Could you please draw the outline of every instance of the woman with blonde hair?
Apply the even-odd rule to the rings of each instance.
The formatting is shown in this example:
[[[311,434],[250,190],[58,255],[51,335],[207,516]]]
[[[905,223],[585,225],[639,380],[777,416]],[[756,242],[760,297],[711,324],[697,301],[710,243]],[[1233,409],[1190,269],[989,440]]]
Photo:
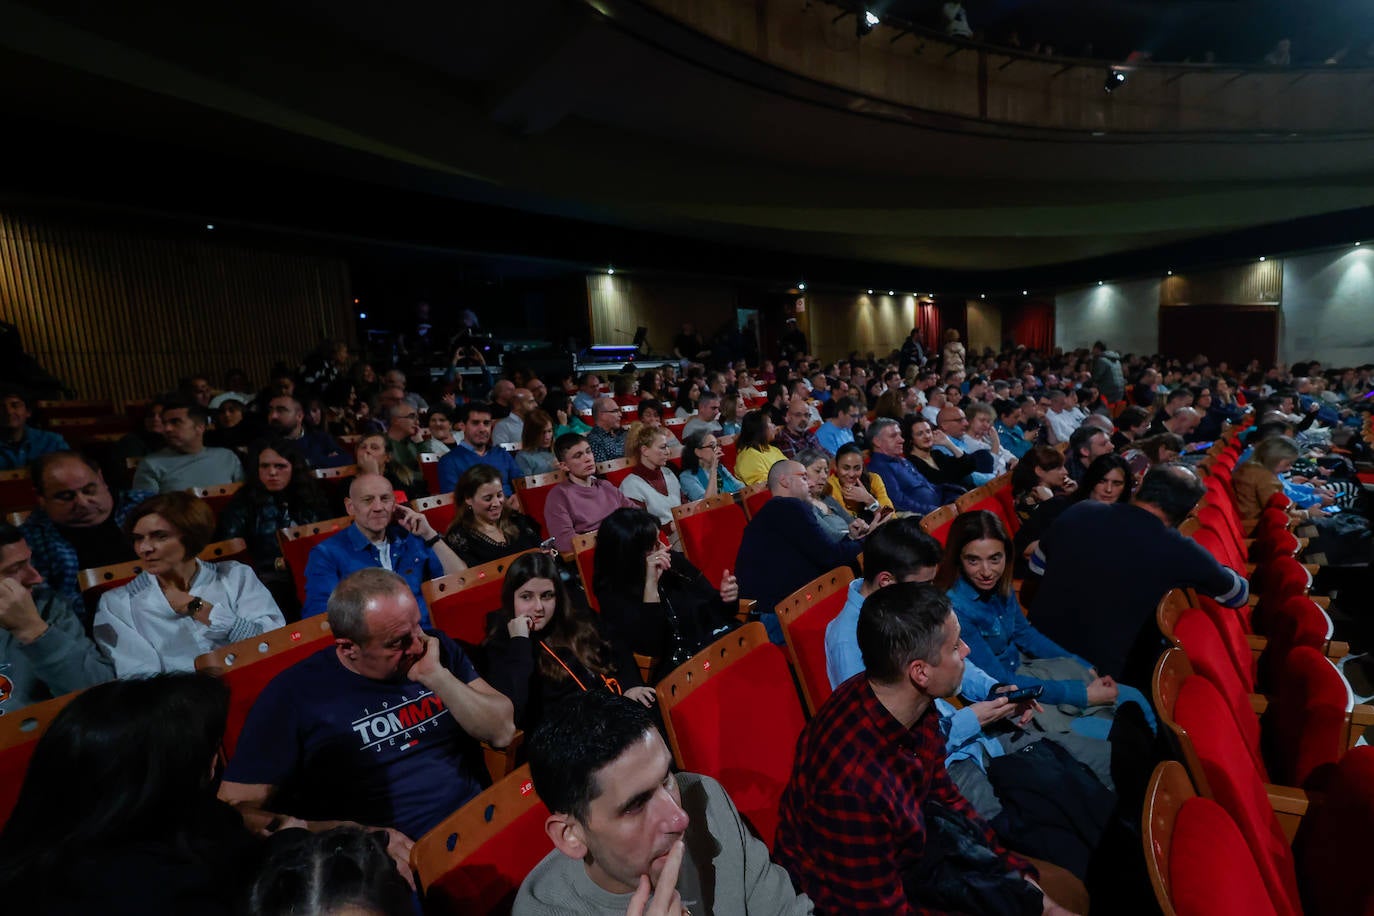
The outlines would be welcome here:
[[[635,423],[626,437],[626,454],[632,465],[631,473],[622,480],[620,488],[625,496],[638,502],[666,528],[672,521],[672,508],[682,504],[681,487],[677,477],[667,465],[671,455],[666,431],[646,424]]]
[[[942,351],[942,369],[946,377],[952,372],[963,372],[965,368],[965,358],[966,352],[964,346],[960,341],[960,335],[957,329],[951,328],[945,332],[944,338],[945,342]]]

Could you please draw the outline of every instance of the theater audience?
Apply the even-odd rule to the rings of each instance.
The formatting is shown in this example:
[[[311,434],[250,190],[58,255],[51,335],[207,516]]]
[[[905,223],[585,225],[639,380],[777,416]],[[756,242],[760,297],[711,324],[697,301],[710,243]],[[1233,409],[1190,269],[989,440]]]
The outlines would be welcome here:
[[[615,509],[638,506],[613,484],[595,476],[596,462],[586,437],[570,432],[559,437],[554,441],[554,451],[567,478],[551,490],[545,504],[545,523],[560,552],[571,556],[575,535],[597,530],[602,520]]]
[[[906,454],[911,463],[927,481],[936,486],[953,488],[954,493],[962,492],[962,485],[976,473],[974,458],[953,442],[943,428],[932,425],[923,414],[912,414],[903,419],[900,425],[902,437],[906,445]],[[949,409],[943,407],[941,414]]]
[[[681,469],[679,480],[684,501],[693,501],[723,493],[734,493],[742,489],[744,484],[723,466],[722,459],[723,451],[720,442],[720,434],[706,429],[700,429],[684,436]]]
[[[419,450],[420,454],[431,454],[441,457],[449,452],[457,443],[452,422],[453,416],[450,408],[441,404],[431,407],[426,418],[426,425],[431,435],[420,444]]]
[[[505,497],[499,472],[487,465],[474,465],[460,478],[455,494],[456,516],[445,534],[445,541],[467,566],[476,566],[539,546],[542,539],[538,525],[527,516],[513,510]]]
[[[903,436],[896,421],[881,417],[869,427],[868,436],[873,450],[869,468],[880,477],[895,509],[924,515],[940,507],[943,502],[941,490],[930,482],[903,453]]]
[[[499,446],[518,443],[522,441],[525,416],[537,406],[532,394],[527,388],[515,387],[509,393],[509,413],[494,424],[492,432],[492,441],[494,445]]]
[[[1015,464],[1018,457],[1009,449],[1004,448],[995,427],[996,411],[992,405],[981,402],[974,402],[969,405],[965,412],[968,424],[966,432],[956,445],[968,453],[987,451],[992,457],[990,473],[994,476],[1000,475],[1008,470]]]
[[[211,419],[207,409],[197,404],[179,400],[162,400],[163,434],[167,447],[143,457],[135,473],[133,484],[134,490],[151,490],[163,493],[241,481],[243,477],[242,465],[237,455],[227,449],[204,446],[204,436]]]
[[[737,448],[734,473],[746,486],[767,481],[770,467],[786,458],[772,442],[777,430],[767,409],[749,411],[744,415],[736,442]]]
[[[129,583],[102,594],[92,628],[95,640],[113,662],[119,678],[159,673],[194,670],[195,657],[220,647],[283,626],[285,621],[273,598],[249,566],[233,561],[210,563],[196,557],[209,543],[215,529],[215,515],[205,502],[187,493],[171,492],[144,501],[127,517],[124,527],[144,570]]]
[[[1019,524],[1016,536],[1017,578],[1024,578],[1024,565],[1040,535],[1067,506],[1068,496],[1075,492],[1079,486],[1068,475],[1063,454],[1050,446],[1036,446],[1026,455],[1012,472],[1010,483],[1013,494],[1013,505]]]
[[[71,451],[50,453],[36,460],[29,470],[38,498],[38,505],[20,527],[33,554],[33,564],[51,588],[69,598],[80,599],[80,588],[77,577],[80,570],[130,561],[137,558],[123,533],[123,522],[137,505],[156,494],[152,491],[129,490],[114,496],[99,468],[89,457]],[[84,606],[78,605],[78,613],[87,621]]]
[[[293,916],[308,913],[314,916],[414,916],[415,904],[411,888],[388,853],[388,837],[384,832],[351,826],[333,828],[316,834],[301,828],[282,829],[268,839],[263,859],[249,889],[244,910],[259,916]]]
[[[424,439],[419,420],[419,410],[405,401],[384,411],[381,417],[386,423],[385,442],[391,465],[398,469],[404,468],[416,474],[420,472],[419,465],[420,445]]]
[[[280,395],[269,401],[267,422],[272,433],[291,442],[304,459],[308,467],[337,467],[352,463],[353,457],[336,442],[328,432],[320,429],[307,430],[305,423],[305,413],[302,403],[292,395]]]
[[[78,600],[47,587],[42,576],[32,564],[32,554],[19,528],[0,522],[0,669],[5,679],[5,689],[0,692],[0,716],[13,714],[30,704],[86,688],[114,677],[113,663],[87,637],[82,622],[85,614]]]
[[[251,877],[257,844],[233,810],[215,799],[216,762],[228,715],[229,689],[217,679],[191,673],[107,683],[89,688],[65,707],[38,741],[14,809],[0,836],[0,894],[13,912],[40,914],[127,914],[131,916],[181,916],[188,913],[229,915]]]
[[[1137,441],[1146,436],[1150,421],[1150,413],[1143,408],[1134,405],[1125,408],[1116,418],[1115,422],[1116,430],[1111,437],[1111,443],[1118,453],[1124,453],[1134,445]]]
[[[552,444],[555,439],[553,419],[541,409],[532,409],[526,413],[522,430],[521,447],[514,455],[517,466],[525,477],[536,476],[557,470],[557,459],[552,450]]]
[[[234,398],[220,400],[214,409],[215,427],[206,433],[205,442],[207,446],[228,449],[241,455],[245,453],[249,444],[262,435],[260,422],[257,417],[246,414],[244,402]]]
[[[664,676],[734,625],[734,607],[740,594],[735,576],[727,570],[718,586],[710,581],[679,552],[670,550],[662,541],[654,518],[640,509],[619,509],[607,516],[598,531],[593,587],[609,639],[627,645],[632,651],[659,660],[659,674]]]
[[[608,397],[602,397],[595,401],[593,409],[593,426],[586,436],[588,442],[591,446],[596,462],[601,463],[624,458],[626,454],[626,440],[627,430],[622,427],[622,412],[615,400]]]
[[[850,514],[841,501],[830,494],[831,464],[828,454],[820,448],[811,448],[799,452],[795,460],[807,471],[809,490],[809,503],[817,520],[830,539],[837,542],[847,537],[859,539],[867,535],[870,529],[869,523]]]
[[[741,596],[757,601],[756,611],[767,628],[772,642],[783,644],[782,632],[774,609],[777,604],[802,585],[838,566],[852,565],[861,550],[861,542],[847,537],[837,542],[832,541],[816,519],[810,504],[810,481],[806,469],[796,462],[785,459],[769,468],[768,481],[771,498],[758,509],[746,526],[735,564]]]
[[[1069,439],[1069,444],[1065,456],[1064,467],[1069,476],[1075,483],[1080,484],[1088,467],[1098,456],[1111,453],[1113,449],[1108,433],[1099,428],[1085,423],[1073,432]]]
[[[811,421],[811,409],[806,400],[799,396],[795,396],[789,401],[782,428],[777,430],[774,442],[783,455],[788,458],[794,458],[802,451],[813,449],[824,450],[814,433],[809,428]]]
[[[620,488],[624,495],[644,506],[666,531],[672,522],[672,508],[682,504],[682,493],[678,478],[667,465],[670,454],[668,443],[669,436],[665,431],[643,424],[636,424],[633,436],[626,439],[627,457],[632,456],[630,473],[621,481]]]
[[[542,409],[555,420],[554,435],[555,439],[569,432],[585,435],[591,428],[572,408],[571,402],[566,392],[555,389],[548,394],[542,405]]]
[[[846,395],[827,402],[825,411],[827,418],[815,431],[816,438],[821,447],[833,456],[837,456],[840,448],[855,441],[854,426],[863,416],[862,410],[853,399]]]
[[[743,398],[739,394],[731,395],[727,394],[722,400],[720,417],[721,425],[721,433],[726,436],[737,436],[742,431],[742,419],[746,413]]]
[[[600,619],[571,602],[560,578],[557,561],[547,554],[533,553],[516,558],[508,569],[503,587],[501,609],[489,615],[485,648],[490,684],[513,702],[516,727],[528,730],[556,711],[559,705],[579,692],[602,690],[620,694],[648,707],[655,703],[653,688],[645,687],[628,644],[611,636]]]
[[[328,601],[328,618],[335,642],[273,677],[253,704],[219,790],[220,798],[237,807],[250,829],[261,830],[290,817],[315,832],[338,826],[340,821],[386,830],[390,854],[409,878],[408,858],[413,842],[478,793],[487,780],[478,740],[505,748],[515,735],[511,702],[483,680],[459,646],[446,635],[422,629],[420,609],[407,582],[389,571],[374,568],[358,570],[339,582]]]
[[[438,463],[439,492],[445,493],[454,491],[459,477],[469,468],[478,463],[493,466],[501,473],[504,491],[508,497],[513,491],[513,480],[525,476],[509,452],[492,444],[492,406],[484,402],[472,401],[464,407],[463,438]]]
[[[865,468],[863,451],[856,443],[848,443],[840,446],[835,458],[833,472],[829,482],[830,495],[838,499],[849,513],[871,523],[881,510],[893,511],[893,505],[881,478]]]
[[[421,593],[421,583],[427,579],[460,572],[468,568],[435,530],[424,515],[406,506],[396,504],[392,483],[380,475],[361,472],[351,483],[344,507],[354,521],[352,525],[315,545],[310,552],[306,568],[306,599],[302,609],[303,618],[324,613],[331,593],[340,582],[360,569],[379,567],[399,573],[410,588],[424,620],[428,624],[428,611]]]
[[[697,411],[695,415],[689,418],[683,428],[683,436],[684,440],[695,432],[704,431],[722,434],[722,425],[720,418],[722,397],[714,392],[707,391],[698,400]]]
[[[1106,454],[1098,457],[1090,464],[1076,491],[1069,497],[1069,502],[1073,503],[1088,499],[1104,503],[1129,502],[1134,488],[1134,480],[1130,469],[1124,458],[1115,454]]]
[[[383,476],[395,491],[403,492],[409,501],[429,495],[427,485],[420,471],[395,460],[390,450],[388,438],[382,433],[372,432],[365,435],[358,441],[355,452],[359,474],[370,474]],[[403,406],[402,410],[411,409]]]
[[[31,414],[28,394],[14,387],[8,387],[0,390],[5,413],[5,432],[0,438],[0,470],[15,470],[27,467],[36,459],[47,454],[71,449],[65,439],[58,433],[34,428],[28,425]]]
[[[804,916],[813,912],[811,901],[795,892],[785,872],[769,861],[768,849],[746,826],[724,789],[710,777],[673,770],[671,755],[648,711],[625,698],[594,690],[573,696],[534,730],[528,745],[534,788],[550,812],[544,828],[555,847],[525,878],[514,902],[514,916],[560,916],[570,913],[620,916],[624,914],[746,913],[752,916]]]

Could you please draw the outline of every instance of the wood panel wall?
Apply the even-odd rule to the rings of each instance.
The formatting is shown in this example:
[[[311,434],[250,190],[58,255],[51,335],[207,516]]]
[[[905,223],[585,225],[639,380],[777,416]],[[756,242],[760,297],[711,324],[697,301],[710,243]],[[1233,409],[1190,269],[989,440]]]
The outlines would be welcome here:
[[[1160,288],[1160,306],[1180,306],[1196,304],[1257,305],[1277,305],[1282,300],[1283,282],[1283,261],[1278,257],[1210,270],[1177,273],[1164,279]]]
[[[723,325],[735,321],[739,294],[734,287],[725,283],[690,283],[617,274],[587,274],[586,281],[592,342],[597,345],[627,345],[631,343],[637,326],[648,328],[648,339],[654,353],[669,354],[683,322],[691,322],[707,340]]]
[[[882,358],[901,346],[915,324],[916,305],[914,297],[899,292],[892,296],[876,289],[872,296],[865,294],[849,295],[826,292],[807,292],[807,308],[810,319],[809,342],[812,352],[826,362],[841,359],[854,349],[863,354],[871,352]]]
[[[340,259],[258,250],[215,243],[213,236],[175,238],[86,227],[38,216],[0,211],[0,317],[18,327],[26,349],[83,398],[142,399],[175,386],[180,377],[205,373],[217,387],[228,368],[243,368],[255,384],[264,384],[271,366],[280,360],[294,366],[324,339],[354,340],[350,282],[347,264]]]

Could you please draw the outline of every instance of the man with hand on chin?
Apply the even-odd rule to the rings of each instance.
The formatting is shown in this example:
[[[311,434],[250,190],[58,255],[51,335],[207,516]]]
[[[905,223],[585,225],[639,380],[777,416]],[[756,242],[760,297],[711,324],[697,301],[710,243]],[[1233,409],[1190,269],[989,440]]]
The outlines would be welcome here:
[[[586,691],[564,702],[536,728],[529,742],[529,761],[535,788],[551,813],[544,826],[556,848],[534,868],[521,885],[512,911],[517,916],[576,913],[603,916],[702,916],[733,914],[752,916],[802,916],[813,913],[811,901],[795,892],[786,873],[769,860],[767,847],[748,830],[722,786],[705,775],[672,772],[672,759],[648,711],[632,700],[603,691]]]
[[[220,798],[238,809],[248,827],[262,834],[293,826],[319,832],[339,826],[362,825],[386,830],[390,851],[402,874],[414,884],[407,859],[414,841],[476,795],[487,781],[479,741],[505,747],[515,735],[512,703],[480,677],[463,650],[446,635],[421,628],[419,608],[405,580],[383,569],[363,569],[343,579],[328,600],[328,618],[336,642],[278,674],[253,704],[219,792]]]

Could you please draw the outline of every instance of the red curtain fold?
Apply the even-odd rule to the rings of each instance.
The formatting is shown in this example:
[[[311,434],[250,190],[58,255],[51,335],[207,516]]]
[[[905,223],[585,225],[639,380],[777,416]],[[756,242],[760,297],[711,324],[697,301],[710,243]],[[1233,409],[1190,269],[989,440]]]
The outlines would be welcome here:
[[[1020,303],[1016,307],[1005,312],[1003,334],[1004,338],[1009,337],[1013,344],[1048,353],[1052,350],[1054,343],[1054,305],[1052,300],[1034,300]]]
[[[920,341],[926,352],[932,359],[939,354],[942,343],[944,327],[939,307],[935,302],[925,301],[919,301],[917,305],[917,327],[921,330]]]

